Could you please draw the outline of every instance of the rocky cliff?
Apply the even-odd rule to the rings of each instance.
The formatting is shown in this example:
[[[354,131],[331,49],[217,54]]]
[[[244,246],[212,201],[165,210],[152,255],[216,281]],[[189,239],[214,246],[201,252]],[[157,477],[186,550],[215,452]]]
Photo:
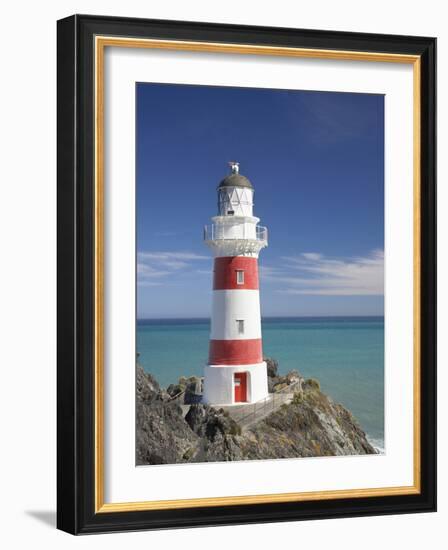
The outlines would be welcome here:
[[[277,363],[273,360],[267,359],[270,392],[288,391],[288,387],[294,388],[293,400],[244,430],[225,410],[197,403],[201,385],[200,378],[180,379],[178,383],[163,390],[152,376],[137,365],[136,464],[148,464],[219,461],[371,454],[376,452],[366,439],[366,435],[350,412],[322,392],[318,382],[312,379],[304,380],[295,370],[282,377],[278,374]]]

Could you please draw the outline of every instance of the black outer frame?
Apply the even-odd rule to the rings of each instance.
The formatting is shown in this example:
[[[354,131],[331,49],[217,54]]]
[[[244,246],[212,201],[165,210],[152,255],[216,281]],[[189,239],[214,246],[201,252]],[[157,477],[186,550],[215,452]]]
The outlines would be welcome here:
[[[298,520],[436,511],[436,155],[436,38],[261,27],[79,15],[75,15],[58,21],[57,32],[58,151],[57,155],[58,205],[58,274],[57,313],[58,317],[57,428],[58,444],[57,467],[57,528],[73,534]],[[273,503],[130,512],[94,513],[94,109],[94,35],[203,41],[421,55],[421,266],[421,493],[417,495],[353,498],[304,502]]]

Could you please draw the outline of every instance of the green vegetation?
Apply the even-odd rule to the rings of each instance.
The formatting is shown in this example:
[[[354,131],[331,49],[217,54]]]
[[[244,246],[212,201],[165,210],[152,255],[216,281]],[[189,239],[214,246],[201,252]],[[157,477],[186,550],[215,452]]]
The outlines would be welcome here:
[[[318,380],[311,378],[310,378],[306,380],[305,381],[304,383],[305,389],[310,389],[318,391],[320,391],[320,384]]]

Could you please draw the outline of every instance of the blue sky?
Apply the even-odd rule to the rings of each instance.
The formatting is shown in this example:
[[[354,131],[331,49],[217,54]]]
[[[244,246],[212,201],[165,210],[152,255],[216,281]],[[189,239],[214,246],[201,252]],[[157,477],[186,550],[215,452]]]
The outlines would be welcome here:
[[[216,187],[228,171],[227,161],[240,161],[240,172],[250,179],[255,189],[254,213],[269,230],[269,247],[260,252],[262,316],[383,315],[384,186],[384,97],[380,95],[176,85],[139,83],[137,89],[137,318],[209,317],[211,302],[212,256],[202,240],[202,228],[216,212]]]

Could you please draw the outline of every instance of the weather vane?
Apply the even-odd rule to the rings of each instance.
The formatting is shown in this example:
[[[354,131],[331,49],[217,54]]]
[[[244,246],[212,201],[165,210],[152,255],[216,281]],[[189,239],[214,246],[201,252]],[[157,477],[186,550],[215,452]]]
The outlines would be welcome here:
[[[228,163],[232,171],[232,173],[238,174],[239,172],[239,162],[233,161],[229,161]]]

